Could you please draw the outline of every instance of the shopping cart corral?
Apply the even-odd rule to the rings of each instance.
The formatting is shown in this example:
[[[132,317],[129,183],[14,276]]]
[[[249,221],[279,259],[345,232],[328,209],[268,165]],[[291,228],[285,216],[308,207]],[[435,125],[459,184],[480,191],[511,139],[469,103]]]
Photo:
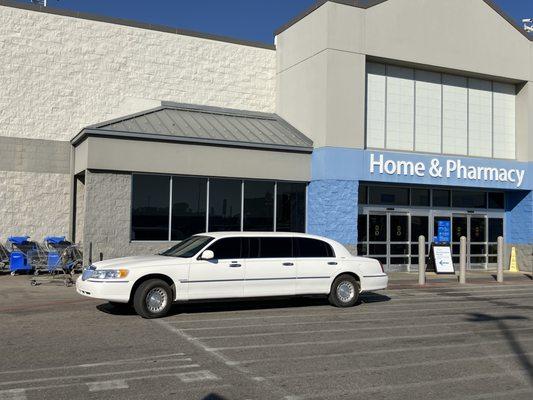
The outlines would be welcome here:
[[[81,271],[82,267],[83,257],[78,245],[73,244],[65,239],[65,237],[58,237],[50,236],[45,238],[43,244],[38,246],[28,254],[29,262],[34,271],[34,276],[31,280],[31,284],[35,286],[42,283],[60,280],[67,286],[72,286],[74,282],[72,277],[75,273]]]

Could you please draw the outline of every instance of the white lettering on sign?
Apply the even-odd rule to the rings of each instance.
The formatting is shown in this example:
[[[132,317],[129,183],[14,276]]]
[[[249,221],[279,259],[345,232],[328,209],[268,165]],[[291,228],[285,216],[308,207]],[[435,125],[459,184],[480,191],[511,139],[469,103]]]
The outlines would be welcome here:
[[[371,152],[369,167],[371,174],[380,174],[410,176],[424,177],[427,171],[431,177],[438,178],[452,178],[470,180],[481,180],[493,182],[493,181],[514,183],[518,188],[522,185],[525,175],[525,170],[521,169],[511,169],[491,167],[464,165],[460,159],[449,159],[443,163],[437,158],[431,159],[430,164],[428,169],[424,162],[385,159],[382,153],[377,156]]]

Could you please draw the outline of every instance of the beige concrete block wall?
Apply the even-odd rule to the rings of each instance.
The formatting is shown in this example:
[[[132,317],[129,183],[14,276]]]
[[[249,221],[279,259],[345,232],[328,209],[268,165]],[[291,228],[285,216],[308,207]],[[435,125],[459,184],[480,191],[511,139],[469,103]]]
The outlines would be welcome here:
[[[158,106],[162,100],[271,112],[275,110],[275,54],[273,50],[229,43],[26,10],[0,5],[0,136],[18,138],[67,141],[85,126]],[[11,234],[29,234],[38,239],[47,234],[68,234],[69,180],[67,175],[5,172],[0,169],[0,240]]]
[[[9,171],[0,171],[0,239],[3,243],[10,235],[29,235],[34,240],[41,241],[46,235],[53,235],[68,236],[69,206],[69,174],[61,174]]]
[[[68,140],[85,126],[115,117],[120,113],[125,114],[149,108],[161,100],[202,104],[270,112],[274,110],[275,70],[275,52],[271,50],[137,28],[0,6],[0,52],[2,59],[0,66],[1,87],[0,106],[0,135],[6,136]]]

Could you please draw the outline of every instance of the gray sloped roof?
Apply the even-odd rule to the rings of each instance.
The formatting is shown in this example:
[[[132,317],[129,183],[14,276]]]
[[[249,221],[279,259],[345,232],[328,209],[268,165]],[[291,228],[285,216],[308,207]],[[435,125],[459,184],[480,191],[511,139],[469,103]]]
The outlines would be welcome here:
[[[308,138],[281,118],[275,114],[261,113],[230,109],[172,103],[163,103],[160,107],[87,127],[71,141],[75,145],[88,135],[107,136],[153,140],[158,140],[227,146],[257,148],[291,151],[306,152],[312,152],[313,142]]]

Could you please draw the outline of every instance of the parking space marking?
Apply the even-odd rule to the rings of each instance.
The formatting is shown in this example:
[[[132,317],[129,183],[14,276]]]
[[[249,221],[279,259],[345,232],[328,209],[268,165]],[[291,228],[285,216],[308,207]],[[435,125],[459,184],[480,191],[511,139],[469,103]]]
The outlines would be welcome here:
[[[220,380],[220,378],[208,370],[199,370],[201,371],[196,371],[181,373],[177,374],[177,376],[181,381],[185,383],[202,381],[213,380]]]
[[[25,400],[27,399],[26,392],[24,389],[13,389],[9,390],[6,390],[0,391],[0,400]]]
[[[190,364],[186,365],[182,365],[169,367],[153,368],[138,369],[134,370],[118,371],[99,373],[75,375],[66,375],[49,377],[45,378],[25,379],[26,380],[8,381],[0,382],[0,386],[6,386],[24,384],[40,383],[41,382],[58,381],[72,379],[79,379],[92,378],[104,376],[117,375],[126,375],[130,374],[154,372],[162,371],[166,371],[178,369],[193,368],[199,367],[199,364]]]
[[[417,339],[441,337],[464,336],[470,336],[481,333],[501,332],[501,329],[491,329],[487,330],[460,332],[433,334],[409,335],[403,336],[385,336],[349,339],[334,340],[328,341],[310,341],[283,343],[263,344],[251,345],[237,346],[217,347],[209,348],[209,351],[220,352],[220,351],[264,348],[283,347],[301,346],[349,343],[387,340],[412,339]],[[513,332],[520,331],[533,330],[533,327],[525,327],[523,328],[517,328],[508,330]]]
[[[398,310],[387,308],[387,310],[380,310],[377,306],[374,310],[368,310],[369,304],[367,303],[359,307],[363,308],[369,311],[365,311],[344,309],[341,310],[335,309],[329,312],[310,314],[269,315],[261,316],[230,317],[228,318],[218,318],[195,320],[183,320],[175,319],[166,321],[169,325],[174,324],[180,324],[204,322],[224,322],[248,320],[283,319],[287,319],[304,318],[309,317],[314,318],[322,316],[330,316],[341,317],[359,315],[394,314],[407,313],[411,314],[426,313],[429,311],[437,311],[439,312],[453,310],[457,310],[468,311],[468,307],[448,307],[440,308],[436,307],[428,308],[421,308]],[[476,307],[475,310],[495,310],[516,307],[516,305],[499,305],[495,304],[482,308]],[[531,308],[533,312],[533,306],[523,305]],[[486,303],[486,299],[479,302]],[[469,307],[473,307],[471,303],[468,303]],[[466,303],[463,299],[462,303]]]
[[[110,381],[92,382],[86,383],[89,389],[89,392],[96,392],[112,390],[123,389],[128,389],[129,387],[125,380],[108,380]]]
[[[388,349],[381,349],[375,350],[346,352],[336,353],[321,354],[291,357],[291,361],[302,360],[308,360],[328,358],[344,357],[354,355],[371,355],[419,351],[430,350],[445,349],[449,348],[472,347],[473,343],[468,342],[466,343],[446,344],[438,345],[414,346]],[[272,362],[280,361],[281,362],[285,360],[285,358],[262,358],[258,359],[246,359],[237,362],[241,364],[248,364]],[[484,340],[476,344],[503,344],[508,343],[508,339],[497,339],[495,340]],[[520,340],[521,343],[533,341],[533,338],[524,338]]]
[[[29,369],[18,370],[0,371],[0,375],[13,374],[20,374],[53,370],[63,369],[86,368],[124,364],[144,363],[145,361],[156,360],[159,362],[165,361],[172,362],[190,362],[191,358],[172,358],[175,357],[184,356],[184,353],[175,353],[169,354],[134,358],[114,360],[110,361],[75,365],[64,365],[49,367]],[[167,359],[169,360],[162,360]]]
[[[317,371],[301,373],[277,375],[275,374],[265,376],[266,379],[279,379],[322,376],[341,375],[346,375],[363,372],[376,372],[399,369],[408,368],[437,366],[445,364],[449,364],[457,362],[474,361],[504,360],[508,358],[516,357],[517,354],[514,353],[510,354],[477,356],[463,357],[450,359],[429,361],[424,361],[408,363],[403,363],[376,367],[372,366],[367,366],[360,368],[354,368],[341,370],[327,371]],[[533,355],[533,352],[523,352],[519,355],[526,356]],[[512,371],[507,370],[508,373],[512,375]]]
[[[379,328],[380,330],[413,328],[413,324],[403,325],[393,325],[382,325],[366,327],[362,327],[360,326],[352,328],[336,329],[312,330],[300,331],[282,331],[258,333],[240,333],[233,335],[210,336],[198,337],[196,338],[200,340],[206,340],[225,339],[249,337],[259,337],[297,335],[331,333],[356,332],[368,330],[374,331]],[[465,321],[460,322],[445,322],[430,324],[426,324],[416,325],[416,328],[425,328],[445,326],[452,326],[471,325],[473,322]]]

